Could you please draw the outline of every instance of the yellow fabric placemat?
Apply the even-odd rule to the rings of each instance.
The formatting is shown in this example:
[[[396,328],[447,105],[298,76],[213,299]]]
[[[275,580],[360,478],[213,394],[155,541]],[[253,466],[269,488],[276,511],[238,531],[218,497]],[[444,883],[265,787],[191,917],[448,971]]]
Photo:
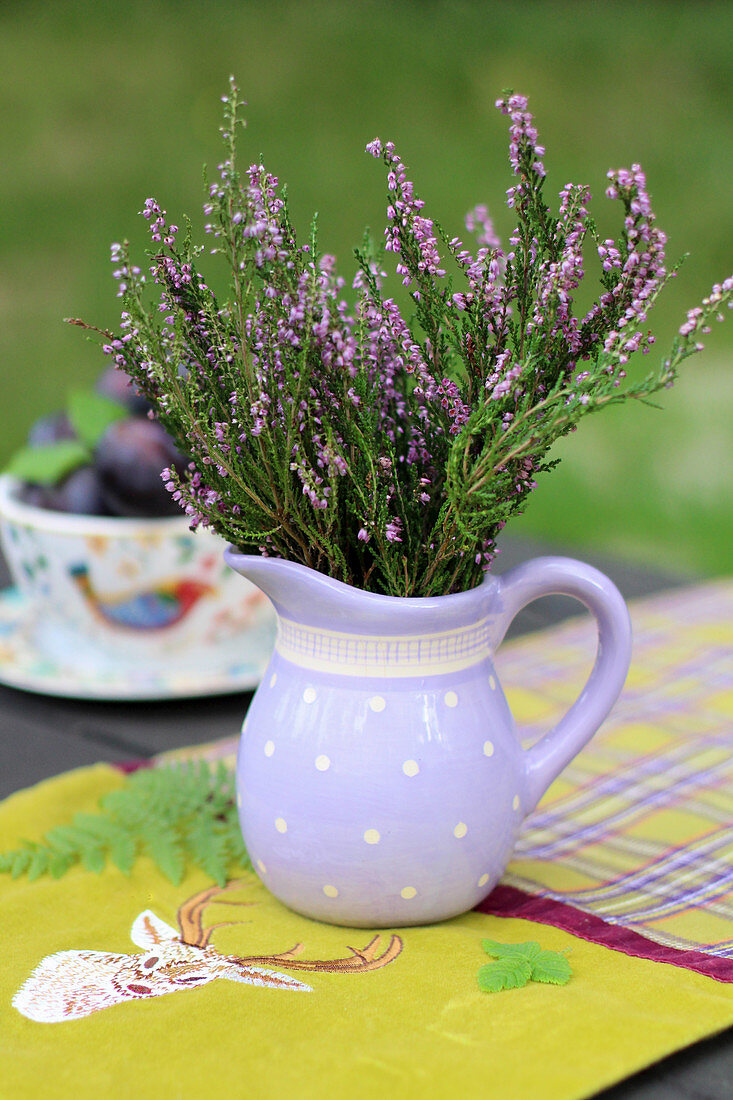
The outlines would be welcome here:
[[[324,925],[298,917],[273,900],[253,876],[200,911],[201,929],[229,921],[213,931],[204,965],[220,976],[190,989],[182,984],[160,996],[146,996],[146,966],[165,952],[175,952],[179,913],[196,914],[195,899],[211,884],[197,872],[175,887],[142,859],[128,878],[112,867],[98,876],[76,867],[60,880],[0,878],[0,901],[5,947],[0,975],[0,1097],[60,1098],[226,1096],[312,1098],[329,1096],[363,1098],[541,1097],[550,1100],[588,1096],[673,1051],[733,1023],[732,987],[678,967],[621,954],[548,926],[474,912],[441,925],[384,931],[373,954],[390,951],[391,961],[376,969],[341,971],[333,960],[358,957],[348,949],[365,950],[374,933]],[[13,796],[0,805],[0,850],[14,848],[21,838],[35,839],[76,812],[95,810],[100,796],[126,781],[115,769],[102,765],[66,774]],[[479,944],[483,935],[508,943],[537,938],[545,949],[568,950],[574,977],[563,987],[536,984],[496,994],[481,993],[476,984],[477,969],[487,960]],[[48,1024],[28,1019],[11,1002],[38,965],[61,951],[73,953],[44,964],[36,979],[42,1004],[59,1003],[72,988],[72,1005],[109,1004],[76,1018]],[[314,972],[287,970],[287,961],[259,963],[283,988],[244,984],[227,976],[225,955],[252,959],[281,953],[301,941],[301,959],[322,961]],[[286,987],[294,979],[311,985],[311,992]],[[179,981],[190,972],[178,965]]]

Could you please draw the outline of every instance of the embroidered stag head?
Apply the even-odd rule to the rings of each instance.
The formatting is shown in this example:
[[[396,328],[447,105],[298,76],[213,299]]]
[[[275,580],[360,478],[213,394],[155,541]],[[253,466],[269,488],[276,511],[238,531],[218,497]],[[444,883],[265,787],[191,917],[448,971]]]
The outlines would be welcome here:
[[[142,952],[135,954],[114,954],[84,950],[66,950],[46,957],[18,990],[12,1003],[25,1017],[38,1022],[59,1022],[78,1018],[125,1001],[148,998],[200,986],[219,978],[251,985],[311,993],[312,987],[280,971],[284,970],[360,973],[382,968],[399,955],[403,941],[393,934],[386,949],[378,955],[380,936],[376,935],[363,949],[347,948],[349,955],[335,959],[313,960],[299,958],[304,948],[300,942],[284,952],[261,956],[220,955],[208,942],[215,928],[238,922],[222,922],[204,927],[203,910],[225,891],[243,885],[235,881],[222,889],[213,887],[186,900],[178,911],[178,930],[165,923],[150,910],[143,911],[132,924],[131,939]],[[231,905],[247,905],[252,903],[227,901]]]

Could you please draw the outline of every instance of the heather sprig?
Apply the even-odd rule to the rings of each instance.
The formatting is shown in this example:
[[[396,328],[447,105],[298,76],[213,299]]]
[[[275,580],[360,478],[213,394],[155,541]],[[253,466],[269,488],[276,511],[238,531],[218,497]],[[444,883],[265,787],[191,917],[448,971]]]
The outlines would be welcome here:
[[[492,562],[497,535],[511,516],[521,511],[540,474],[556,465],[548,455],[551,445],[591,412],[630,399],[646,400],[673,382],[681,361],[702,349],[701,336],[732,298],[729,278],[688,315],[667,358],[641,381],[628,382],[625,366],[635,352],[647,353],[655,340],[646,327],[649,310],[674,271],[665,266],[665,236],[656,226],[644,174],[638,165],[609,172],[607,196],[623,206],[620,238],[600,240],[589,213],[590,189],[570,182],[560,190],[556,215],[546,200],[545,155],[524,96],[507,93],[495,104],[510,122],[509,160],[515,179],[506,196],[517,220],[506,250],[501,247],[486,207],[478,206],[466,217],[466,230],[476,236],[476,252],[443,230],[420,198],[394,145],[374,140],[366,151],[385,164],[388,221],[381,250],[365,239],[350,286],[337,273],[334,257],[319,253],[315,220],[305,243],[299,243],[280,182],[259,162],[241,171],[237,158],[242,105],[233,79],[224,101],[223,158],[204,205],[211,253],[221,256],[229,271],[230,297],[219,303],[199,266],[204,250],[176,226],[152,197],[143,205],[152,245],[147,276],[131,260],[125,243],[112,246],[123,311],[119,334],[104,333],[104,350],[134,378],[166,428],[192,460],[188,469],[164,471],[167,486],[195,525],[209,525],[242,551],[286,557],[365,589],[396,595],[427,596],[469,589]],[[600,297],[582,318],[574,313],[574,295],[585,274],[589,240],[599,257]],[[389,258],[402,289],[390,293]],[[411,303],[409,314],[398,303],[399,294]]]

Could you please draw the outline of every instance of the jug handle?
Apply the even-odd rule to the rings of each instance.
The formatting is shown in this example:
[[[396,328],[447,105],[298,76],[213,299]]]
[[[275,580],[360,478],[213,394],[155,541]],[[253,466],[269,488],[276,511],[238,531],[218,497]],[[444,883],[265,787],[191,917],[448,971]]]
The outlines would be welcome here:
[[[563,557],[540,557],[523,564],[499,578],[499,607],[497,648],[512,620],[521,609],[540,596],[555,594],[570,596],[580,601],[594,616],[598,629],[598,646],[595,664],[579,697],[556,726],[525,752],[526,791],[522,806],[525,814],[532,810],[553,781],[597,731],[619,696],[627,676],[631,658],[631,626],[627,608],[616,586],[600,571],[577,560]]]

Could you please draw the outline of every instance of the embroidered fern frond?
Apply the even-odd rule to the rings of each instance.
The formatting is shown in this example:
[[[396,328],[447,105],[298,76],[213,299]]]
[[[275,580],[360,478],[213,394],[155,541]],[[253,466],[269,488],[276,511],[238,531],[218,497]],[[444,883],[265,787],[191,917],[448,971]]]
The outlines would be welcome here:
[[[128,875],[139,858],[147,855],[167,878],[178,885],[188,870],[199,867],[221,887],[241,869],[251,869],[238,824],[234,776],[222,762],[214,769],[205,760],[138,770],[130,775],[121,788],[101,797],[99,813],[76,813],[70,823],[61,823],[47,832],[41,843],[22,841],[16,850],[0,853],[0,872],[16,878],[26,874],[30,882],[47,873],[57,879],[79,863],[86,869],[99,874],[109,862]]]
[[[214,831],[211,827],[210,823],[202,814],[201,818],[192,820],[189,828],[185,837],[186,848],[192,859],[198,866],[202,867],[214,881],[220,882],[226,874],[226,869],[232,859],[231,838],[227,833]]]

